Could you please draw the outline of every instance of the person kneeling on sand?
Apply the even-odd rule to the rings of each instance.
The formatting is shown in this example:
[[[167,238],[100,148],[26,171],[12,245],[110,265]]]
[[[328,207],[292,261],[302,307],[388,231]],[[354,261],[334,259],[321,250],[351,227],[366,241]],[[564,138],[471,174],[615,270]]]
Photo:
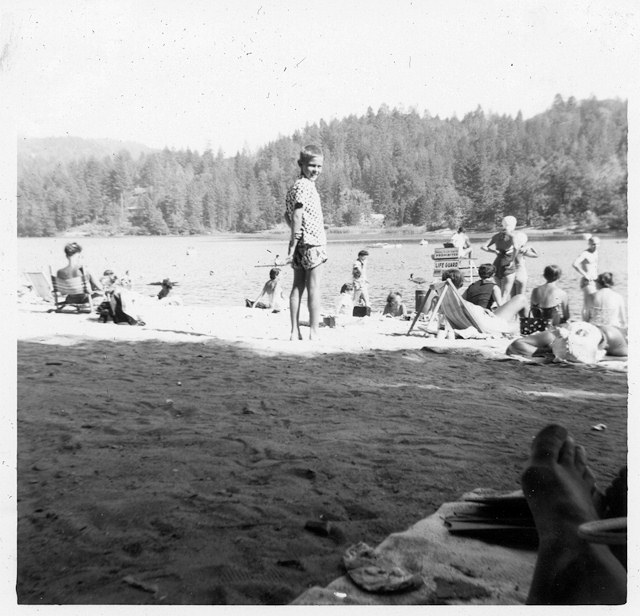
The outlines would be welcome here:
[[[259,296],[253,301],[246,299],[245,302],[246,306],[250,308],[270,309],[276,313],[282,310],[285,300],[281,283],[279,278],[281,270],[278,268],[271,268],[269,275],[269,280],[265,283]]]
[[[386,302],[386,304],[383,310],[383,316],[396,317],[404,317],[407,313],[406,307],[402,300],[402,294],[398,291],[389,292]]]
[[[626,488],[614,485],[604,494],[597,488],[594,476],[588,465],[584,448],[576,444],[565,428],[558,425],[549,425],[538,433],[533,442],[529,462],[521,477],[521,485],[535,523],[539,541],[537,557],[527,603],[548,605],[621,604],[626,602],[626,568],[619,558],[625,558],[623,554],[615,554],[607,545],[589,542],[579,530],[581,524],[598,522],[608,505],[606,498],[622,491],[622,499],[626,499]],[[612,514],[626,516],[626,506],[624,511]]]

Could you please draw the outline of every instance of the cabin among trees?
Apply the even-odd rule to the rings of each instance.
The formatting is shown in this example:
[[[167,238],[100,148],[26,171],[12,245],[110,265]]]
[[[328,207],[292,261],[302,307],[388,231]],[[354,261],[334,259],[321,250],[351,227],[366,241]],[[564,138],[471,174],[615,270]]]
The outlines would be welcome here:
[[[619,230],[627,227],[627,103],[619,100],[565,100],[557,94],[550,109],[530,119],[485,113],[480,107],[461,118],[444,119],[382,106],[376,113],[370,108],[363,117],[352,116],[313,125],[261,147],[256,153],[242,152],[230,158],[208,150],[201,154],[190,150],[141,151],[134,156],[128,148],[106,157],[87,153],[75,157],[67,151],[60,156],[49,146],[46,154],[18,145],[17,228],[18,236],[51,236],[83,225],[96,233],[162,234],[203,234],[215,232],[260,232],[281,224],[286,190],[297,175],[297,156],[301,145],[318,142],[325,152],[324,173],[318,181],[326,222],[333,226],[370,225],[419,225],[428,230],[462,224],[475,229],[491,229],[504,214],[512,214],[526,226],[547,227],[578,225],[591,230]]]

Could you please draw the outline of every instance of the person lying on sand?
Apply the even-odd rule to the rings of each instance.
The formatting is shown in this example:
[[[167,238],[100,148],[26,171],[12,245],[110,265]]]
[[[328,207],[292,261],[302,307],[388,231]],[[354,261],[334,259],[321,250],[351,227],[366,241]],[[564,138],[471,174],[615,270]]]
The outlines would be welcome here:
[[[521,477],[522,488],[535,522],[539,540],[538,552],[533,576],[527,600],[527,604],[562,605],[607,604],[614,605],[626,603],[626,571],[624,566],[607,545],[589,542],[580,535],[578,527],[582,524],[600,520],[603,495],[596,487],[594,475],[588,465],[584,448],[576,444],[565,428],[558,425],[549,425],[539,432],[533,441],[529,463]]]
[[[555,358],[580,363],[595,363],[607,356],[628,357],[628,343],[625,330],[614,326],[603,325],[597,326],[590,323],[578,321],[534,333],[515,340],[509,345],[506,351],[507,355],[516,355],[526,357],[541,357],[553,355]]]
[[[406,307],[402,300],[402,294],[398,291],[390,292],[387,298],[385,306],[383,310],[383,316],[396,317],[404,317],[407,313]]]

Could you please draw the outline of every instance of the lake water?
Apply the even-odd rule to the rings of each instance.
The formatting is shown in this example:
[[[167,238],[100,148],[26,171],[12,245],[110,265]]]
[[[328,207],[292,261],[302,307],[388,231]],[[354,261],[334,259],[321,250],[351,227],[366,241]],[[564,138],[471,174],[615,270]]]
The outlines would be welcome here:
[[[159,288],[148,284],[168,277],[177,282],[176,291],[188,305],[244,305],[244,298],[255,299],[268,277],[269,268],[277,254],[286,255],[288,238],[268,239],[199,237],[45,238],[19,238],[17,242],[18,272],[40,270],[48,272],[49,264],[56,269],[65,263],[63,248],[66,243],[75,240],[82,244],[84,263],[98,278],[107,267],[119,274],[129,270],[136,291],[150,295],[156,294]],[[331,311],[342,284],[351,280],[351,267],[360,249],[366,247],[370,254],[367,264],[371,299],[374,310],[382,310],[389,290],[400,290],[410,310],[414,308],[416,285],[408,279],[411,274],[431,280],[433,271],[432,249],[442,246],[441,240],[430,240],[428,245],[421,245],[418,237],[390,240],[384,237],[368,237],[365,241],[331,240],[328,246],[329,261],[325,264],[322,279],[322,310]],[[577,316],[582,303],[578,274],[571,267],[572,262],[586,246],[586,240],[532,240],[528,243],[541,255],[536,259],[527,259],[529,289],[544,282],[542,271],[547,264],[558,264],[563,270],[561,284],[570,296],[573,316]],[[600,248],[600,271],[612,271],[616,282],[616,290],[627,296],[627,239],[603,237]],[[478,249],[486,239],[472,241],[476,265],[493,260],[491,255]],[[291,267],[283,267],[281,275],[288,295],[292,279]],[[369,247],[380,242],[390,242],[388,247]]]

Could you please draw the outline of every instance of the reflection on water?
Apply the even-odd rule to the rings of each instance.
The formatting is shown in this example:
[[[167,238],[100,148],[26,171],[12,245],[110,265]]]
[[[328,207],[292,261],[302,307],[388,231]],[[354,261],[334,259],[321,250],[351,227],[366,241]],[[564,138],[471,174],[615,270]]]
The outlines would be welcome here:
[[[18,271],[48,270],[49,265],[57,268],[65,263],[63,248],[66,242],[77,240],[83,247],[84,262],[91,271],[101,274],[108,267],[120,275],[129,269],[136,291],[154,296],[159,289],[148,284],[168,277],[177,282],[176,292],[190,305],[244,305],[244,298],[255,299],[268,277],[269,268],[276,256],[286,254],[287,240],[222,239],[203,236],[197,237],[50,238],[19,238],[18,243]],[[434,240],[422,245],[418,237],[382,246],[372,246],[386,240],[378,238],[359,242],[339,240],[330,242],[328,248],[329,259],[322,274],[322,301],[324,310],[330,310],[343,283],[351,280],[351,266],[361,248],[367,247],[370,253],[367,267],[373,308],[382,310],[388,291],[397,290],[402,293],[409,307],[413,309],[415,289],[419,287],[409,280],[411,274],[431,280],[433,269],[432,248],[442,245]],[[544,282],[542,271],[547,264],[557,264],[564,270],[561,283],[570,295],[573,316],[577,316],[582,303],[578,275],[570,265],[586,246],[586,240],[579,240],[530,241],[540,255],[538,259],[527,259],[529,289]],[[627,239],[603,238],[600,247],[600,271],[613,271],[616,282],[616,290],[627,295]],[[476,265],[492,261],[492,255],[482,252],[478,247],[484,242],[472,241]],[[282,269],[283,282],[288,292],[292,276],[289,266]]]

